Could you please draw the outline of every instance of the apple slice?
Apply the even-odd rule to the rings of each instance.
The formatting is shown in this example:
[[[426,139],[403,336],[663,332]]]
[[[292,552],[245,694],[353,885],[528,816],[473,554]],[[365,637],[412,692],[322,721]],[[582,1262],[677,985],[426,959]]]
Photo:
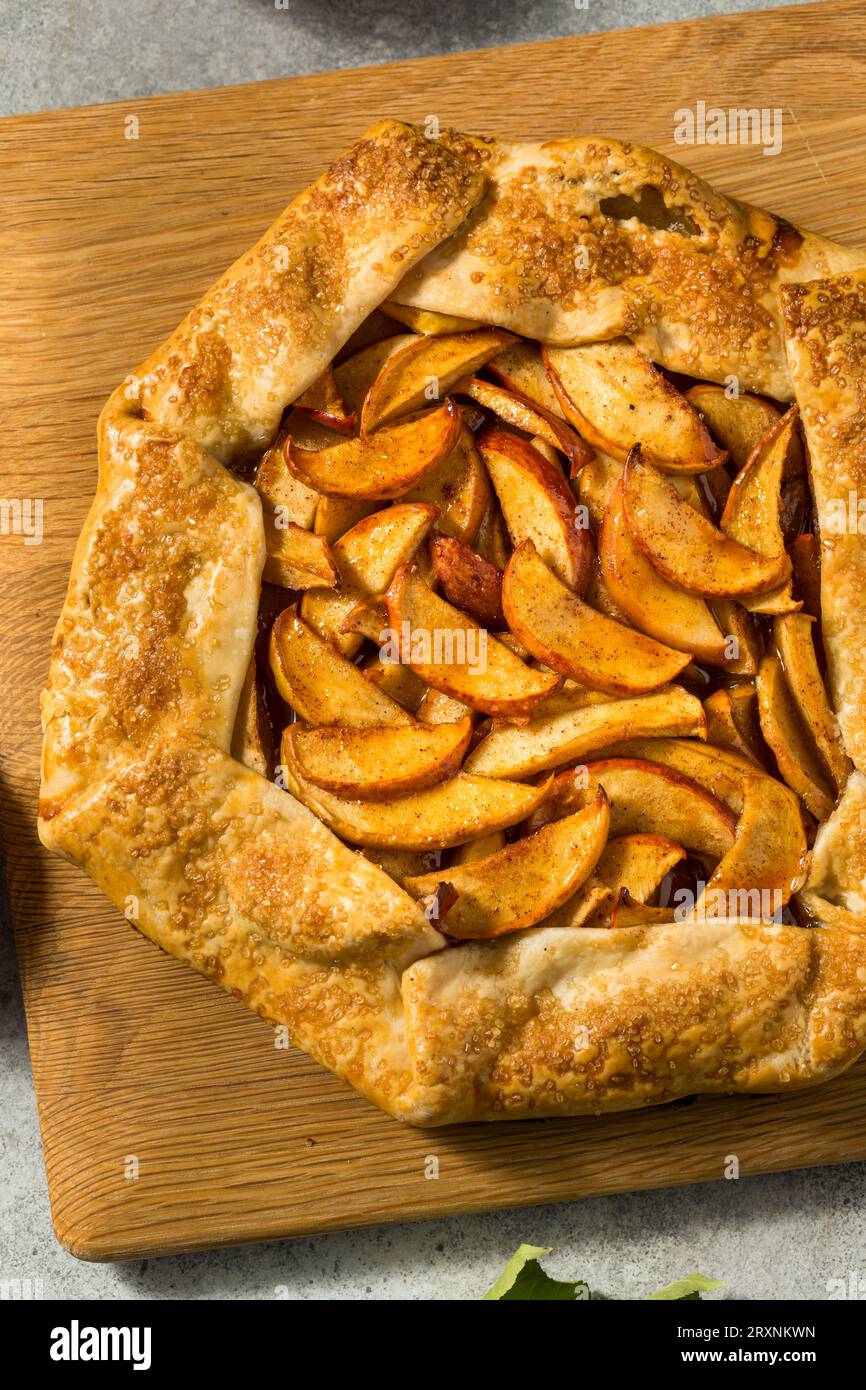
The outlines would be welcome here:
[[[414,566],[404,565],[398,571],[386,595],[390,626],[399,637],[401,658],[428,684],[484,713],[503,716],[528,714],[561,681],[553,673],[533,670],[471,619],[435,594],[421,578]]]
[[[777,421],[759,442],[747,463],[740,471],[731,486],[721,521],[721,529],[735,541],[771,559],[781,560],[786,555],[781,518],[781,489],[784,466],[798,428],[799,411],[796,405]],[[743,605],[750,611],[763,614],[774,614],[798,611],[802,604],[794,600],[790,577],[778,589],[760,596],[743,598]]]
[[[334,369],[335,386],[348,410],[359,420],[366,395],[388,358],[418,340],[413,333],[392,334],[362,347],[362,348],[339,363]]]
[[[708,603],[719,627],[726,639],[726,648],[732,654],[726,657],[726,670],[731,675],[756,676],[763,650],[763,646],[753,618],[738,602],[732,599],[717,598]]]
[[[666,472],[702,473],[724,462],[725,453],[717,447],[697,413],[677,389],[630,339],[622,338],[564,348],[546,348],[541,355],[564,414],[589,443],[622,460],[639,444],[645,458]]]
[[[549,795],[530,821],[530,828],[567,814],[591,802],[600,786],[604,788],[610,804],[610,835],[615,836],[645,833],[666,836],[690,851],[720,860],[733,846],[737,819],[733,812],[717,798],[691,779],[657,763],[629,758],[612,758],[593,762],[584,767],[558,774],[554,779]]]
[[[821,762],[808,734],[801,724],[778,657],[775,653],[769,653],[762,661],[757,678],[758,702],[761,731],[776,760],[782,777],[789,787],[801,797],[807,808],[819,822],[828,819],[834,808],[834,793]]]
[[[354,844],[410,850],[445,849],[496,830],[503,829],[524,820],[543,802],[550,789],[550,781],[536,787],[475,777],[462,773],[433,787],[388,801],[374,802],[344,798],[316,786],[304,778],[294,759],[290,740],[284,736],[282,750],[283,768],[288,791],[301,801],[340,837]]]
[[[427,689],[423,682],[407,667],[396,661],[375,656],[366,661],[361,668],[364,678],[369,681],[412,714],[416,713]]]
[[[799,536],[791,543],[790,552],[796,590],[803,601],[803,605],[807,613],[819,619],[821,615],[821,586],[818,538],[813,534],[807,533]]]
[[[599,539],[599,554],[602,578],[614,601],[640,631],[677,650],[690,653],[697,661],[724,667],[726,663],[726,641],[704,599],[672,584],[655,569],[633,538],[626,522],[622,505],[622,484],[618,483],[608,503]]]
[[[251,660],[241,691],[231,745],[231,754],[237,761],[266,778],[270,778],[274,755],[273,737],[263,689],[258,679],[255,654]]]
[[[703,702],[707,721],[707,741],[728,748],[744,757],[758,769],[762,770],[760,735],[757,711],[757,689],[751,682],[717,690]]]
[[[601,614],[578,597],[557,578],[540,557],[531,540],[526,540],[515,550],[505,570],[503,582],[503,606],[509,626],[538,660],[583,684],[618,694],[640,694],[668,683],[689,663],[688,655],[673,650]]]
[[[442,406],[379,432],[374,439],[351,438],[325,449],[310,451],[297,448],[290,439],[286,458],[292,472],[309,486],[327,495],[374,500],[391,500],[402,496],[420,483],[455,447],[461,427],[461,418],[457,406],[449,398]]]
[[[632,738],[611,745],[602,750],[603,759],[622,758],[656,762],[697,783],[726,805],[737,815],[742,811],[744,780],[755,775],[757,770],[752,761],[731,750],[686,738],[660,737],[656,738]]]
[[[458,896],[448,915],[445,930],[449,937],[459,940],[492,938],[533,926],[568,899],[587,879],[605,846],[609,816],[606,797],[600,792],[590,806],[551,824],[485,858],[437,872],[407,879],[404,887],[417,899],[429,896],[445,879]]]
[[[603,522],[605,511],[615,488],[622,479],[624,464],[601,451],[596,451],[595,457],[572,480],[572,485],[580,503],[586,510],[596,531],[600,529]]]
[[[319,501],[319,494],[296,478],[289,468],[286,457],[287,433],[282,430],[276,442],[263,455],[256,474],[255,485],[261,499],[266,534],[276,527],[278,521],[285,527],[289,522],[308,531],[313,527]],[[336,442],[336,436],[330,434],[330,443]]]
[[[610,928],[614,930],[639,926],[667,924],[673,920],[673,909],[648,905],[634,900],[627,889],[622,889],[614,897],[610,910]]]
[[[396,882],[402,886],[407,877],[430,871],[436,867],[441,857],[437,850],[415,851],[370,847],[365,847],[359,851],[365,858],[376,864]]]
[[[381,801],[423,790],[452,777],[459,771],[472,735],[472,720],[467,717],[457,724],[443,724],[428,727],[306,728],[296,724],[287,729],[296,763],[304,777],[318,786],[344,797],[368,801]]]
[[[777,780],[763,775],[747,780],[744,791],[744,806],[737,825],[734,843],[721,860],[707,885],[704,897],[698,904],[698,915],[742,918],[770,916],[782,909],[804,881],[807,862],[806,838],[796,797]],[[767,892],[771,898],[769,904],[764,896]]]
[[[591,704],[570,711],[531,719],[524,727],[505,725],[493,729],[474,749],[466,763],[467,770],[477,775],[521,778],[585,758],[612,743],[631,737],[694,735],[703,736],[705,723],[700,701],[679,687],[675,686],[651,694]]]
[[[536,925],[546,928],[551,927],[576,929],[585,926],[610,925],[604,917],[604,911],[614,898],[612,892],[593,872],[580,888],[558,908]]]
[[[484,627],[495,630],[503,628],[505,624],[501,603],[502,571],[487,561],[468,546],[453,537],[441,536],[433,539],[430,548],[434,572],[446,598],[458,608],[468,613]]]
[[[381,307],[372,311],[352,334],[345,344],[337,352],[333,360],[336,368],[358,354],[364,349],[394,335],[397,324],[396,320],[384,312]]]
[[[707,426],[716,442],[727,453],[736,473],[743,468],[761,440],[780,418],[781,410],[762,397],[746,393],[731,397],[724,386],[700,382],[685,393],[687,399]]]
[[[426,691],[416,710],[416,718],[426,724],[433,724],[457,722],[467,714],[474,715],[474,711],[466,704],[438,690],[430,688]]]
[[[348,615],[363,600],[380,595],[387,589],[400,565],[411,560],[428,533],[436,517],[436,508],[423,504],[398,504],[364,518],[335,543],[331,552],[337,576],[330,587],[312,589],[304,595],[300,609],[300,617],[318,633],[332,642],[347,656],[355,655],[363,638],[356,632],[343,633],[342,626]]]
[[[303,590],[335,583],[336,571],[331,550],[325,538],[289,522],[285,527],[269,527],[266,532],[267,553],[262,577],[266,582],[293,590]]]
[[[478,447],[496,492],[512,544],[516,547],[526,540],[532,541],[539,555],[565,585],[581,594],[585,588],[592,559],[592,548],[588,530],[578,527],[574,497],[559,467],[550,464],[529,442],[503,429],[494,427],[479,436]]]
[[[809,614],[797,613],[776,617],[773,624],[773,632],[776,648],[781,659],[788,685],[803,723],[810,732],[837,791],[843,791],[854,765],[845,753],[837,720],[832,710],[818,665],[812,632],[814,620]]]
[[[475,540],[475,548],[482,557],[503,570],[512,551],[498,504],[493,498],[486,509]]]
[[[595,869],[596,877],[616,894],[625,889],[633,901],[644,904],[648,902],[669,872],[687,856],[682,845],[663,835],[639,833],[609,839]]]
[[[336,384],[333,368],[329,365],[302,395],[294,403],[293,408],[308,415],[314,420],[342,434],[350,434],[354,431],[355,419],[354,414],[346,408]]]
[[[716,527],[685,500],[675,486],[635,450],[629,457],[623,473],[622,496],[626,520],[633,537],[657,570],[671,582],[689,591],[711,596],[734,597],[766,591],[778,586],[791,571],[787,555],[766,557],[741,545]]]
[[[518,393],[496,384],[473,376],[456,383],[454,393],[467,395],[486,409],[491,411],[507,424],[539,438],[548,446],[563,453],[568,459],[572,476],[594,458],[594,452],[562,418]]]
[[[505,834],[502,830],[492,832],[477,839],[459,846],[453,851],[451,863],[456,866],[473,862],[487,857],[505,848],[507,843]]]
[[[286,608],[272,626],[269,648],[270,667],[279,693],[301,718],[313,725],[341,725],[351,728],[363,728],[373,726],[412,726],[415,722],[403,708],[364,678],[362,672],[303,622],[294,608]]]
[[[331,546],[360,521],[378,509],[376,501],[320,496],[317,506],[314,527],[315,533],[323,535]]]
[[[468,545],[474,543],[491,500],[491,488],[471,432],[464,423],[457,441],[451,453],[425,477],[420,484],[407,492],[404,501],[425,502],[437,507],[439,514],[435,528],[442,534],[455,537]]]
[[[501,329],[484,328],[468,333],[418,336],[385,360],[365,399],[360,418],[361,435],[366,437],[399,417],[421,410],[432,401],[443,399],[460,378],[473,374],[514,339],[513,335]]]
[[[502,385],[513,393],[523,397],[555,418],[564,419],[563,412],[544,365],[539,343],[524,341],[518,341],[487,363],[487,370]]]
[[[420,309],[413,306],[399,304],[394,300],[386,300],[382,308],[393,319],[407,326],[416,333],[428,335],[437,335],[469,332],[483,326],[480,321],[464,317]]]

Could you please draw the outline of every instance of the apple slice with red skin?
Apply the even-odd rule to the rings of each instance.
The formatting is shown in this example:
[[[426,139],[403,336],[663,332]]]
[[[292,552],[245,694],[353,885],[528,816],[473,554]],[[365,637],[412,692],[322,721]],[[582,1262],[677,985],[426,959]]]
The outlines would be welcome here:
[[[515,550],[506,567],[503,580],[503,608],[510,628],[541,663],[585,685],[620,695],[644,693],[669,683],[689,664],[689,657],[609,618],[586,603],[561,582],[541,558],[531,540],[526,540]]]
[[[680,687],[673,686],[663,690],[633,697],[587,704],[583,707],[531,719],[524,727],[507,724],[496,725],[474,748],[467,761],[467,770],[477,774],[498,777],[522,778],[586,758],[614,742],[631,737],[704,735],[705,719],[699,700]]]
[[[643,833],[666,836],[688,850],[720,860],[733,848],[737,821],[735,814],[717,798],[691,779],[657,763],[629,758],[612,758],[592,762],[583,767],[557,774],[546,800],[530,820],[530,828],[570,813],[592,800],[601,786],[605,789],[610,805],[610,835],[615,836]]]
[[[722,667],[726,666],[726,640],[704,599],[673,584],[655,569],[633,538],[626,522],[622,504],[622,483],[615,487],[607,507],[599,539],[599,552],[602,578],[613,599],[638,629],[675,650],[689,653],[699,662]]]
[[[780,660],[776,653],[768,653],[762,661],[757,678],[758,702],[761,731],[775,758],[782,777],[789,787],[801,797],[808,810],[819,822],[829,819],[835,804],[834,791],[810,734],[801,722],[794,700],[786,681]]]
[[[400,566],[385,597],[390,625],[401,645],[400,659],[430,686],[487,714],[507,717],[528,715],[562,680],[552,672],[532,669],[504,645],[455,607],[433,592],[420,576],[416,566]]]
[[[821,617],[821,585],[818,537],[811,533],[805,533],[796,537],[790,547],[790,552],[796,589],[803,602],[805,612],[816,618]]]
[[[453,777],[459,770],[471,739],[473,727],[472,720],[467,717],[458,724],[398,728],[393,726],[358,729],[342,727],[306,728],[296,723],[287,730],[298,767],[305,778],[323,788],[345,797],[371,801],[387,800],[424,789]]]
[[[763,901],[756,911],[750,905],[754,892],[768,891],[773,899],[771,911],[783,908],[805,880],[807,864],[807,844],[797,798],[790,790],[774,778],[758,775],[745,781],[744,805],[737,824],[734,843],[721,860],[707,884],[705,913],[717,916],[763,916]]]
[[[459,609],[469,614],[483,626],[494,631],[506,627],[501,602],[502,570],[491,564],[470,547],[453,537],[439,536],[431,540],[430,549],[434,572],[447,599]]]
[[[753,762],[732,750],[687,738],[673,737],[637,738],[623,740],[600,751],[602,760],[613,758],[629,758],[658,763],[698,784],[739,815],[743,806],[743,790],[746,780],[758,772]]]
[[[461,426],[461,415],[455,403],[448,398],[442,406],[379,432],[371,439],[356,438],[346,439],[331,447],[315,451],[299,449],[290,439],[287,450],[287,462],[292,472],[309,486],[326,495],[363,499],[390,500],[399,498],[416,486],[451,452],[457,442]]]
[[[486,939],[531,927],[563,904],[587,880],[606,843],[609,816],[606,797],[602,791],[588,807],[552,823],[482,859],[405,880],[405,888],[418,899],[429,897],[444,880],[458,894],[443,928],[449,937],[459,940]]]
[[[291,742],[284,734],[281,755],[287,790],[317,815],[334,832],[352,844],[409,850],[446,849],[525,820],[544,801],[550,789],[550,780],[537,787],[473,777],[463,772],[430,788],[386,801],[376,802],[341,797],[315,785],[303,776],[292,753]]]
[[[392,330],[391,334],[365,345],[341,361],[334,368],[335,385],[348,410],[359,420],[364,401],[369,390],[388,358],[418,340],[413,333],[400,333],[395,335]]]
[[[527,441],[502,428],[492,427],[478,437],[478,447],[496,492],[512,544],[516,547],[526,540],[533,542],[539,555],[565,585],[579,594],[585,589],[592,560],[592,545],[588,530],[579,526],[574,496],[562,472]]]
[[[356,728],[375,726],[412,726],[415,722],[403,708],[374,685],[366,680],[360,670],[301,620],[295,608],[287,608],[276,619],[271,630],[269,649],[269,663],[279,693],[301,718],[313,725],[338,725]]]
[[[360,418],[361,435],[365,437],[401,416],[420,410],[432,400],[441,400],[461,378],[471,375],[505,347],[514,341],[513,335],[502,329],[484,328],[469,333],[417,336],[399,350],[387,357],[366,395]]]
[[[738,472],[744,467],[760,441],[779,419],[782,412],[763,397],[747,393],[730,396],[724,386],[710,383],[698,383],[685,392],[685,398],[699,414],[719,446],[728,453],[731,465]]]
[[[348,435],[353,432],[355,424],[355,414],[345,406],[335,381],[333,367],[329,365],[302,395],[294,403],[294,408],[310,416],[310,418],[337,432]]]
[[[594,456],[594,451],[561,417],[536,404],[528,398],[501,385],[470,376],[457,383],[454,388],[455,394],[467,395],[486,409],[492,411],[507,425],[515,427],[541,439],[545,444],[560,451],[568,459],[571,475],[578,473]]]
[[[343,632],[342,624],[356,606],[381,594],[387,589],[399,565],[412,559],[428,533],[437,515],[435,507],[425,504],[407,504],[403,502],[376,512],[360,521],[334,544],[331,553],[336,570],[336,579],[331,586],[312,588],[305,594],[300,607],[300,618],[322,636],[333,642],[345,655],[352,657],[361,646],[362,638],[357,632]]]
[[[785,552],[782,518],[782,480],[786,461],[798,430],[799,409],[796,405],[771,426],[731,485],[720,523],[721,529],[735,540],[764,556],[780,558]],[[803,604],[793,598],[790,576],[779,588],[762,595],[743,598],[743,604],[748,610],[760,614],[779,614],[799,611]]]
[[[554,418],[565,419],[563,412],[544,365],[539,344],[525,340],[516,342],[491,360],[487,365],[487,370],[501,385],[514,394],[525,398]]]
[[[685,500],[671,480],[665,477],[642,456],[640,450],[634,450],[626,463],[622,481],[623,511],[633,538],[659,572],[672,583],[691,592],[712,597],[726,598],[765,592],[779,586],[791,571],[787,555],[767,557],[743,546],[716,527]]]
[[[639,444],[646,458],[665,472],[703,473],[723,463],[726,458],[689,402],[637,346],[626,337],[562,348],[544,348],[541,355],[564,414],[589,443],[622,460]]]
[[[818,665],[812,631],[814,619],[805,612],[780,616],[774,619],[773,632],[777,652],[781,659],[788,685],[803,723],[810,731],[837,791],[843,791],[854,765],[845,753],[837,720],[832,710]]]

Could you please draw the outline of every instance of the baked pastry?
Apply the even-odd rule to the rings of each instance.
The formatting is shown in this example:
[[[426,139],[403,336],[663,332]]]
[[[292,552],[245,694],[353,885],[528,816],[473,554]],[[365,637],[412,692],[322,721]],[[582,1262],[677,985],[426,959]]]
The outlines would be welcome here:
[[[514,146],[385,121],[369,130],[223,277],[171,337],[108,401],[99,424],[99,487],[76,550],[43,701],[42,842],[82,866],[141,932],[230,991],[390,1114],[416,1124],[589,1113],[666,1102],[692,1093],[783,1090],[825,1080],[851,1064],[866,1045],[866,736],[861,715],[864,670],[856,591],[866,558],[859,527],[836,533],[829,521],[866,471],[864,257],[723,196],[658,153],[600,138]]]

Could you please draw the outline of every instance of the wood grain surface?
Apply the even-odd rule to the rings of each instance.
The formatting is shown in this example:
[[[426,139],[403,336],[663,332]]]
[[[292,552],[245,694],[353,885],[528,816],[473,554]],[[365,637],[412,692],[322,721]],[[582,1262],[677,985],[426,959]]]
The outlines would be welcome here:
[[[410,1217],[431,1216],[723,1177],[727,1155],[737,1154],[742,1174],[866,1157],[866,1065],[821,1089],[786,1098],[707,1100],[605,1119],[477,1126],[427,1133],[399,1127],[297,1051],[276,1051],[272,1033],[257,1018],[131,930],[79,871],[41,852],[34,829],[39,739],[37,700],[73,547],[95,484],[95,419],[111,388],[167,334],[219,272],[263,230],[288,200],[376,117],[392,115],[516,139],[605,132],[674,152],[722,187],[844,241],[866,244],[866,9],[860,0],[836,2],[346,72],[18,118],[0,123],[0,467],[0,498],[44,500],[44,540],[36,547],[15,534],[0,535],[2,828],[55,1227],[62,1243],[84,1259],[121,1258]],[[698,103],[779,108],[784,119],[784,150],[769,158],[756,146],[674,146],[674,112]],[[124,138],[134,115],[139,138]]]

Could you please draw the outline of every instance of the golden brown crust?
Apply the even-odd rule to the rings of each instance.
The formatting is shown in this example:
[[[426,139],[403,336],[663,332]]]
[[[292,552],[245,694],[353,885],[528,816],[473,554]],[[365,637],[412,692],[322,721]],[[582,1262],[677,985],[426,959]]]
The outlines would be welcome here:
[[[54,637],[48,685],[42,696],[44,739],[40,815],[47,823],[67,799],[170,729],[193,728],[220,746],[228,746],[255,634],[265,537],[256,491],[231,475],[200,446],[133,417],[115,392],[100,421],[100,484],[75,553],[68,593]]]
[[[461,223],[483,190],[483,174],[416,129],[392,120],[377,124],[289,206],[262,238],[226,272],[162,347],[140,369],[135,379],[145,415],[199,441],[223,462],[250,449],[265,448],[275,434],[284,406],[301,395],[373,308],[387,298],[405,272]]]
[[[271,1022],[286,1025],[293,1040],[362,1091],[400,1114],[412,1078],[400,1008],[400,973],[413,959],[437,950],[445,943],[410,897],[364,856],[345,847],[304,806],[206,741],[192,738],[170,741],[89,788],[55,817],[50,828],[55,846],[81,866],[135,925],[170,954],[183,959]]]
[[[819,916],[828,902],[861,919],[859,930],[866,930],[866,775],[855,770],[850,776],[833,814],[819,827],[812,851],[810,869],[805,889],[806,895],[814,895],[822,901],[817,908]]]
[[[265,543],[259,497],[222,466],[270,443],[284,407],[301,394],[371,309],[394,291],[406,270],[459,227],[488,186],[487,200],[413,282],[424,304],[565,342],[629,331],[660,362],[712,378],[737,370],[742,385],[784,396],[790,387],[780,348],[775,291],[782,281],[852,263],[851,254],[728,200],[659,155],[600,139],[511,148],[449,132],[438,142],[394,121],[375,126],[277,221],[107,405],[100,426],[100,485],[76,552],[43,704],[45,736],[40,835],[83,868],[152,940],[223,986],[390,1113],[417,1124],[596,1111],[666,1101],[691,1092],[780,1089],[822,1079],[849,1065],[866,1043],[866,938],[847,928],[866,860],[850,854],[842,886],[829,880],[824,849],[846,834],[863,789],[855,781],[815,853],[813,895],[834,931],[720,922],[617,929],[534,929],[504,941],[442,949],[444,942],[412,899],[373,863],[338,840],[311,812],[229,754],[263,766],[253,727],[249,671]],[[590,247],[590,271],[575,263],[575,242]],[[637,220],[620,201],[645,190]]]
[[[782,288],[781,298],[789,361],[809,450],[811,478],[820,535],[821,585],[821,625],[833,701],[847,754],[861,771],[866,771],[866,644],[863,640],[862,598],[866,592],[866,514],[860,504],[866,496],[866,270]]]
[[[785,1090],[825,1079],[851,1063],[866,1043],[866,939],[845,933],[731,922],[706,922],[695,933],[680,924],[616,929],[534,929],[503,941],[462,946],[415,963],[404,975],[403,989],[418,1097],[435,1110],[437,1122],[596,1113],[667,1102],[694,1093]]]
[[[399,302],[445,313],[460,313],[562,346],[627,334],[662,366],[718,382],[736,374],[742,388],[790,399],[791,387],[780,331],[777,292],[782,282],[810,278],[864,263],[866,255],[836,245],[766,212],[725,197],[686,168],[652,150],[600,136],[532,144],[472,142],[446,135],[453,148],[472,155],[489,176],[488,191],[457,235],[431,253],[403,282],[395,297]]]

